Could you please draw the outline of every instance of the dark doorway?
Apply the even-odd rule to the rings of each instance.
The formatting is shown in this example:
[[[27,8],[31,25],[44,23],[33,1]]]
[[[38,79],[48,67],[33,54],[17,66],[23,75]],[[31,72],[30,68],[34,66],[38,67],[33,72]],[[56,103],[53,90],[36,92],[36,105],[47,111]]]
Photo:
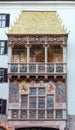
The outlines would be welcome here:
[[[5,130],[5,128],[1,127],[0,126],[0,130]]]
[[[44,128],[38,127],[35,127],[31,128],[18,128],[14,130],[58,130],[60,129],[50,128]]]

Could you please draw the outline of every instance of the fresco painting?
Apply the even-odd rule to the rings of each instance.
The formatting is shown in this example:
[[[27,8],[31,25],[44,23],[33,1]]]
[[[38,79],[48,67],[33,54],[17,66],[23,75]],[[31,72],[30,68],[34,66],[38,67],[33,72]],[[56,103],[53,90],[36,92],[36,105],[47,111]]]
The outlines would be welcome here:
[[[52,94],[56,97],[55,98],[56,103],[64,103],[65,101],[65,85],[61,82],[56,83],[50,82],[45,83],[44,81],[37,82],[33,81],[29,82],[29,83],[25,81],[24,81],[17,83],[18,82],[14,82],[10,83],[9,92],[9,101],[14,103],[18,102],[19,98],[19,94],[29,94],[29,87],[46,87],[46,93],[48,94]]]
[[[57,85],[56,83],[56,101],[57,103],[61,103],[65,102],[65,88],[64,83],[63,85],[60,81]]]
[[[19,88],[17,83],[16,82],[12,82],[11,84],[10,82],[9,91],[9,102],[14,103],[18,103],[19,101]]]

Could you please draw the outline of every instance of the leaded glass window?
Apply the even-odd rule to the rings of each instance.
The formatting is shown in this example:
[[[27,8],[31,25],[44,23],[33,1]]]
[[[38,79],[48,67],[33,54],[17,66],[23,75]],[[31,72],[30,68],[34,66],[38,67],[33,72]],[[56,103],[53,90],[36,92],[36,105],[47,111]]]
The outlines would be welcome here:
[[[45,97],[39,97],[38,100],[38,108],[45,108]]]
[[[52,110],[47,110],[47,118],[53,118],[54,116],[54,111]]]
[[[29,100],[29,107],[32,108],[36,108],[36,97],[30,97]]]
[[[36,88],[30,88],[30,95],[36,95]]]
[[[56,118],[62,118],[62,110],[56,110]]]
[[[52,96],[47,96],[47,108],[53,108],[54,106],[54,97]]]
[[[12,118],[18,118],[18,110],[12,110]]]
[[[29,110],[29,118],[33,118],[31,119],[36,118],[36,110]]]
[[[20,114],[20,118],[26,119],[27,117],[27,110],[21,110]]]
[[[41,86],[42,87],[37,86],[35,87],[30,87],[28,88],[29,92],[30,93],[21,94],[21,106],[19,110],[20,111],[16,110],[12,111],[12,118],[18,118],[18,114],[19,114],[19,118],[22,119],[50,119],[55,118],[53,119],[58,118],[62,118],[63,114],[62,112],[63,112],[62,110],[58,109],[55,110],[54,107],[54,95],[52,94],[46,93],[45,89],[46,91],[45,87]]]
[[[38,118],[45,118],[45,110],[38,110]]]
[[[27,108],[28,102],[28,96],[26,95],[21,95],[21,107],[26,108]]]
[[[45,88],[39,88],[38,90],[38,94],[41,95],[45,95]]]

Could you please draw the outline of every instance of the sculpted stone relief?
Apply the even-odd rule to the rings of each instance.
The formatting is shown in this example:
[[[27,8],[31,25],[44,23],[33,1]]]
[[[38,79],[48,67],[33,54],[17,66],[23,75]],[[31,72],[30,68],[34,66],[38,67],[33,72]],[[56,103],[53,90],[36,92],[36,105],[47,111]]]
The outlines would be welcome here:
[[[19,44],[17,43],[22,44],[22,43],[25,44],[29,43],[32,44],[30,43],[34,44],[37,43],[35,44],[44,43],[46,42],[51,44],[54,43],[55,44],[60,43],[60,44],[64,42],[65,43],[66,43],[67,37],[65,36],[54,36],[56,35],[52,36],[45,36],[47,35],[43,36],[37,35],[35,36],[10,36],[9,39],[9,43],[10,41],[9,45],[10,43]]]

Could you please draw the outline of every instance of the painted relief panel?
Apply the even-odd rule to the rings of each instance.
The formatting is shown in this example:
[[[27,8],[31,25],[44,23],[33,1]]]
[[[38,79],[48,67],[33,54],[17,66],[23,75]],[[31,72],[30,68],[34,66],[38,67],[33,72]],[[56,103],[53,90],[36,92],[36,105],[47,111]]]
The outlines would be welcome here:
[[[19,90],[18,83],[16,82],[11,82],[9,88],[9,102],[14,103],[18,103],[19,99]]]

